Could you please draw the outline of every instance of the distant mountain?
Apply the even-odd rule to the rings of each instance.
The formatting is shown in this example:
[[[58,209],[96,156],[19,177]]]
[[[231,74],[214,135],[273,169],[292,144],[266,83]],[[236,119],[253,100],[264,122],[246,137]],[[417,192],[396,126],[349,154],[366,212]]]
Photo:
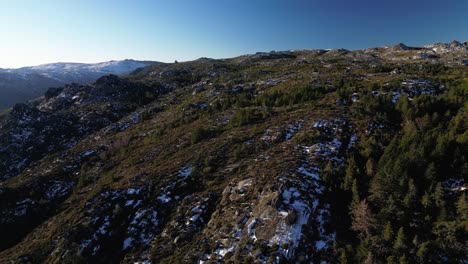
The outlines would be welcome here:
[[[139,68],[151,65],[159,62],[149,61],[122,60],[120,61],[111,61],[92,64],[78,63],[55,63],[26,67],[15,69],[0,69],[0,109],[12,106],[16,103],[21,102],[41,96],[48,88],[56,86],[61,86],[68,83],[78,83],[80,84],[92,82],[101,77],[108,74],[125,75]]]

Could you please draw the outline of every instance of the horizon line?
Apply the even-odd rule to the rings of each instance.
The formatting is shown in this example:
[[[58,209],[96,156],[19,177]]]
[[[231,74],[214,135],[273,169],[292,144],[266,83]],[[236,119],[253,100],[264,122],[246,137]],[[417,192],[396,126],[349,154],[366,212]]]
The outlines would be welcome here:
[[[184,62],[188,62],[197,60],[201,58],[206,58],[219,60],[228,59],[234,58],[242,56],[251,55],[258,53],[280,52],[291,51],[296,51],[319,50],[341,50],[356,51],[369,49],[376,48],[382,48],[394,46],[402,44],[410,48],[422,48],[430,45],[439,44],[447,44],[453,42],[457,42],[463,44],[468,43],[468,41],[463,41],[453,40],[449,42],[435,42],[430,44],[426,44],[421,46],[409,46],[402,42],[390,45],[376,46],[355,49],[337,48],[304,48],[292,49],[280,50],[262,51],[258,51],[251,53],[246,53],[240,54],[230,57],[218,57],[218,58],[202,56],[194,59],[181,60],[175,59],[171,61],[156,60],[150,59],[141,59],[131,58],[117,59],[103,60],[95,62],[71,61],[62,61],[48,62],[32,65],[27,65],[16,67],[5,67],[7,68],[0,67],[1,70],[15,70],[23,68],[42,66],[56,64],[87,64],[91,65],[96,64],[110,62],[130,60],[130,61],[149,62],[165,63]]]

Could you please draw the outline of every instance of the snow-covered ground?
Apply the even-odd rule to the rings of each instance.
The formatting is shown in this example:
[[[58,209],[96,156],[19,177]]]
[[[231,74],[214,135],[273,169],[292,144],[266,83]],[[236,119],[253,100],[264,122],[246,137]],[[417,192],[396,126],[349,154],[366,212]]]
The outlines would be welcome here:
[[[331,161],[336,165],[341,164],[344,159],[341,153],[342,143],[338,138],[342,131],[342,127],[347,125],[345,121],[339,118],[332,120],[321,120],[313,124],[313,129],[317,129],[329,138],[311,146],[302,146],[304,158],[296,171],[296,175],[292,177],[283,177],[284,185],[281,194],[282,202],[286,205],[281,208],[279,212],[283,219],[277,227],[275,236],[270,240],[270,244],[278,244],[280,253],[289,260],[293,260],[296,251],[301,245],[305,226],[314,230],[316,240],[312,242],[313,250],[309,254],[318,254],[325,251],[332,246],[335,239],[335,232],[332,230],[327,230],[325,227],[330,217],[330,205],[325,202],[322,197],[325,190],[321,177],[321,171],[320,167],[326,162]],[[356,143],[358,139],[356,135],[351,135],[348,146],[349,147]],[[291,213],[295,214],[295,222],[287,224],[287,220]]]

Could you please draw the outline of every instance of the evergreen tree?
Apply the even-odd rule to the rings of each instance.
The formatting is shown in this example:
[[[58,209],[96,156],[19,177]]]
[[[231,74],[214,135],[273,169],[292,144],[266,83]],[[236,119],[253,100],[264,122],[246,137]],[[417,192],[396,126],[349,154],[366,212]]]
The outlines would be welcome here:
[[[400,227],[398,231],[397,236],[395,240],[393,248],[398,252],[400,252],[406,249],[406,238],[405,236],[403,227]]]
[[[426,257],[428,253],[429,249],[429,242],[424,242],[420,244],[416,253],[417,259],[418,257],[419,262],[423,263],[426,262]]]
[[[355,207],[352,211],[352,230],[358,232],[362,238],[363,235],[364,236],[369,236],[374,226],[374,220],[372,216],[366,200],[365,199],[360,202]]]
[[[436,206],[440,208],[441,208],[445,205],[444,196],[444,191],[442,186],[440,182],[438,183],[437,183],[434,189],[434,191],[432,195],[432,197],[434,201]]]
[[[413,116],[410,110],[411,110],[410,103],[407,97],[405,96],[401,96],[398,100],[396,104],[396,107],[398,111],[400,111],[403,118],[411,120],[413,117]]]
[[[357,181],[358,180],[354,179],[353,182],[351,190],[352,192],[352,196],[351,207],[351,211],[355,209],[353,208],[356,208],[360,202],[360,198],[359,193]]]
[[[385,242],[390,242],[393,238],[393,230],[390,222],[388,221],[384,228],[383,232],[382,237]]]
[[[371,264],[375,263],[374,257],[372,253],[373,252],[369,252],[366,258],[363,263],[366,264]]]
[[[458,216],[460,221],[463,221],[468,220],[468,206],[465,193],[463,193],[458,200],[456,204],[456,208]]]
[[[356,173],[357,167],[354,158],[350,158],[349,161],[349,163],[346,169],[345,174],[343,185],[343,189],[346,190],[351,190],[353,186],[354,182],[354,181],[356,178]]]
[[[372,157],[368,159],[366,163],[366,174],[369,176],[374,176],[376,169],[376,165],[374,160]]]
[[[431,198],[431,197],[427,191],[426,191],[422,197],[421,200],[421,204],[422,204],[424,209],[424,213],[425,213],[427,217],[431,217],[431,212],[433,208],[433,202]]]
[[[342,264],[346,264],[348,263],[347,259],[346,250],[342,249],[341,252],[340,259],[340,263]]]
[[[396,264],[395,257],[394,256],[391,256],[387,257],[387,264]]]
[[[447,213],[446,209],[444,205],[443,204],[439,211],[439,213],[437,219],[439,221],[446,221],[447,219]]]
[[[355,260],[356,263],[360,263],[365,262],[370,258],[372,260],[373,260],[372,249],[371,251],[372,243],[371,238],[369,237],[362,239],[361,241],[358,245],[356,249]]]

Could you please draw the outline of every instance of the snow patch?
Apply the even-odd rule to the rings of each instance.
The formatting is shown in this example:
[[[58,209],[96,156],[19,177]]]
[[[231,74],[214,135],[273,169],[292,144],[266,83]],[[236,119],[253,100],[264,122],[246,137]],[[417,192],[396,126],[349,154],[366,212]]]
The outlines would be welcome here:
[[[178,171],[178,175],[183,178],[185,179],[186,178],[192,173],[192,168],[188,167],[186,167]]]
[[[253,241],[256,241],[257,239],[256,235],[255,234],[255,225],[257,222],[258,221],[254,218],[255,219],[251,219],[253,220],[248,224],[247,229],[248,234]]]
[[[171,197],[169,197],[164,194],[161,195],[156,198],[161,201],[163,203],[167,203],[171,201],[172,200]]]

